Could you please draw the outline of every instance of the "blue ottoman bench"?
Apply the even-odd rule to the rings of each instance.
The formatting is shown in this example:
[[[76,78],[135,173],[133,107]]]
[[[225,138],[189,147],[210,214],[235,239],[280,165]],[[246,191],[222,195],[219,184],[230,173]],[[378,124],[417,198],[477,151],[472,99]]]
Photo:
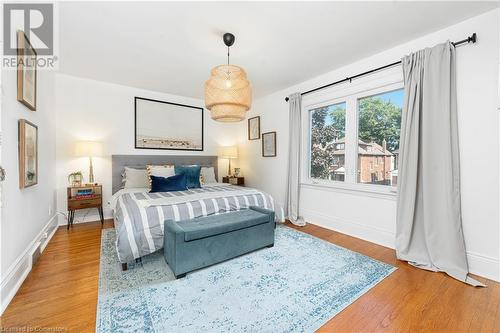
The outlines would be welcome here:
[[[274,246],[275,215],[274,211],[252,206],[248,209],[176,222],[169,220],[164,220],[164,258],[174,273],[176,278],[181,278],[191,271],[224,261],[264,247],[270,247]]]

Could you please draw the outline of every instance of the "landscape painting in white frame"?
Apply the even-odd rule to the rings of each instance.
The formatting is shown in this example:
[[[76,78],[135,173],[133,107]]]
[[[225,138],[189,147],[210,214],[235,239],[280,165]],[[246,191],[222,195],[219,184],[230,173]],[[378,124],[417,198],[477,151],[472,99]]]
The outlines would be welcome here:
[[[203,108],[192,106],[156,100],[139,97],[135,97],[135,149],[155,149],[178,150],[203,151],[204,147],[203,128]]]

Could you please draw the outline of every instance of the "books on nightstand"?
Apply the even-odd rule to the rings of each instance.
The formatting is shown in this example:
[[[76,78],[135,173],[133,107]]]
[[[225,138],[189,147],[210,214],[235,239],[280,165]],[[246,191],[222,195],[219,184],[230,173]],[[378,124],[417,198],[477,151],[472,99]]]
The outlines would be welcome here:
[[[74,199],[80,200],[81,199],[90,199],[97,196],[94,193],[92,188],[87,188],[83,189],[78,189],[74,197]]]
[[[98,196],[94,194],[90,194],[88,195],[77,195],[73,198],[76,200],[78,200],[91,199],[96,197]]]

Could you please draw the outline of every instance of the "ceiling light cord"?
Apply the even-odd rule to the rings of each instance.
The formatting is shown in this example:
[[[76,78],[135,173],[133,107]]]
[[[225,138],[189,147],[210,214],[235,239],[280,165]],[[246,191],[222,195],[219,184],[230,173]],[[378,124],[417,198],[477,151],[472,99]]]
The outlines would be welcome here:
[[[228,51],[227,56],[228,57],[227,62],[227,77],[228,83],[231,78],[231,73],[229,65],[230,65],[230,46],[227,46]],[[228,84],[227,82],[226,84]]]

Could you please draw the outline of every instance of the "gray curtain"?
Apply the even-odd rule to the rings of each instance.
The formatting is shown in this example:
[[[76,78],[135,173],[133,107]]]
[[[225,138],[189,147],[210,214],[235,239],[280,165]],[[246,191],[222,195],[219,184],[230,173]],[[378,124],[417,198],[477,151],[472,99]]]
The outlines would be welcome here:
[[[300,226],[304,226],[305,222],[302,217],[299,216],[300,168],[300,164],[301,154],[300,150],[301,142],[301,93],[296,93],[289,96],[289,149],[288,162],[287,183],[286,202],[287,216],[291,223]]]
[[[409,55],[402,59],[405,90],[405,100],[402,115],[398,185],[396,249],[398,259],[404,260],[417,267],[434,271],[442,271],[459,280],[475,286],[483,285],[468,276],[468,267],[461,220],[461,211],[458,133],[456,95],[455,48],[448,42]]]

